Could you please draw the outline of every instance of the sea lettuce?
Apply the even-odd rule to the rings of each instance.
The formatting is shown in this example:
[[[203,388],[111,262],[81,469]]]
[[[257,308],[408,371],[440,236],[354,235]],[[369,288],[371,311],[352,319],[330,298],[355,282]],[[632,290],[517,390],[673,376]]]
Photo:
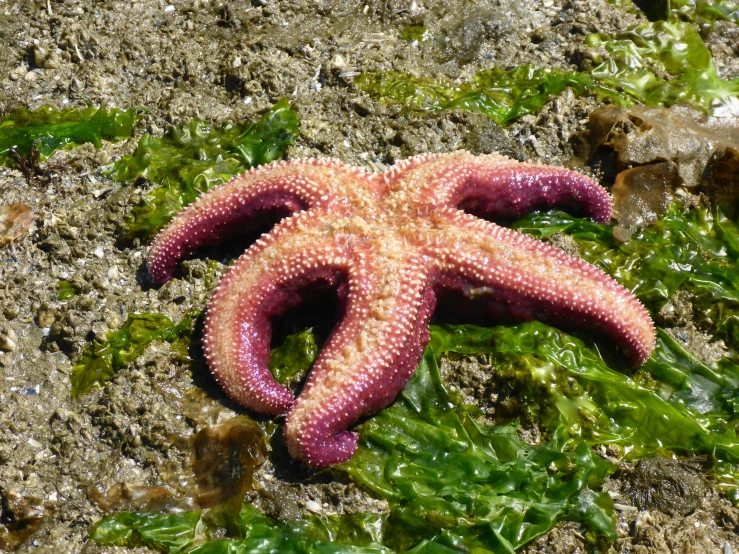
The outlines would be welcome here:
[[[102,169],[113,180],[127,182],[143,176],[157,186],[132,211],[126,225],[128,237],[149,238],[165,225],[184,207],[196,199],[199,195],[249,169],[276,160],[284,154],[299,132],[299,117],[282,98],[256,122],[230,123],[218,126],[202,121],[191,121],[173,126],[162,138],[146,134],[141,137],[135,152]]]
[[[424,552],[443,551],[466,552],[478,547],[483,552],[510,552],[547,531],[561,519],[587,522],[590,528],[614,537],[611,518],[612,503],[608,496],[594,491],[613,467],[593,452],[584,440],[569,439],[564,427],[554,431],[549,441],[541,445],[526,445],[517,435],[518,422],[496,426],[479,422],[479,409],[455,402],[442,382],[433,349],[443,347],[443,331],[432,325],[432,344],[398,401],[360,427],[361,446],[353,458],[339,468],[377,495],[390,501],[391,509],[387,541],[395,551]]]
[[[41,160],[46,160],[59,148],[69,148],[90,142],[99,149],[103,140],[117,141],[130,137],[135,121],[138,117],[139,110],[134,108],[124,111],[118,109],[96,108],[92,106],[82,109],[70,109],[59,110],[50,106],[46,106],[33,110],[19,108],[9,111],[0,122],[0,165],[16,166],[17,162],[11,154],[11,147],[21,159],[32,157],[32,147]]]
[[[134,547],[144,546],[172,554],[184,552],[202,554],[245,554],[258,552],[262,554],[323,554],[336,553],[359,554],[393,554],[378,543],[378,530],[383,527],[384,516],[371,514],[320,517],[311,515],[298,522],[279,522],[265,516],[249,504],[244,504],[238,514],[230,517],[241,535],[236,538],[220,538],[224,530],[218,523],[223,523],[224,513],[214,518],[211,511],[197,511],[174,514],[131,512],[107,516],[90,531],[90,538],[101,545]]]
[[[614,237],[612,228],[559,212],[532,214],[514,223],[513,228],[540,238],[546,238],[558,232],[566,233],[576,240],[583,258],[606,272],[630,290],[656,315],[678,289],[691,292],[693,305],[702,314],[716,336],[731,341],[732,345],[739,346],[739,266],[735,263],[739,257],[739,228],[717,207],[700,206],[689,211],[676,204],[661,220],[635,234],[629,242],[622,243]]]
[[[649,106],[670,106],[679,102],[688,103],[708,113],[718,114],[735,112],[739,90],[739,80],[727,81],[718,76],[710,51],[691,23],[679,21],[644,22],[614,37],[607,37],[598,33],[589,35],[586,41],[588,45],[604,49],[609,56],[590,72],[594,78],[606,85],[619,88],[643,104]]]
[[[354,82],[357,87],[375,96],[395,100],[413,109],[425,111],[437,111],[453,109],[463,109],[484,113],[499,123],[505,125],[524,115],[538,113],[549,100],[569,88],[578,95],[593,94],[601,98],[608,98],[611,102],[621,105],[630,103],[628,97],[624,97],[617,89],[599,83],[586,73],[560,69],[538,68],[531,65],[526,65],[510,70],[495,68],[479,72],[471,83],[455,84],[410,76],[399,73],[365,73],[357,77]]]
[[[169,317],[155,313],[147,313],[131,314],[120,329],[109,332],[104,340],[94,340],[84,351],[72,368],[71,379],[71,395],[75,397],[88,393],[95,387],[101,386],[114,377],[118,371],[134,362],[152,342],[158,340],[170,343],[172,351],[184,359],[189,359],[188,351],[193,325],[200,313],[195,310],[187,313],[176,325]]]
[[[661,0],[660,3],[666,4],[671,10],[671,15],[674,19],[683,18],[700,24],[707,23],[711,25],[720,20],[739,23],[739,4],[730,0]]]

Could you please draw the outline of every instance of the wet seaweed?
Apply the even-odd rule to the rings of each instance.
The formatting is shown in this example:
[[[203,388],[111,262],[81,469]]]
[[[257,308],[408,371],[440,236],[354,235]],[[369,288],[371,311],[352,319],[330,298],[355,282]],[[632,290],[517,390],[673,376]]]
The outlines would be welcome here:
[[[98,149],[104,140],[117,141],[129,138],[140,110],[136,108],[125,110],[90,107],[83,109],[71,109],[59,110],[50,106],[45,106],[34,110],[19,108],[12,110],[0,122],[0,164],[13,167],[18,166],[18,160],[27,160],[34,157],[40,160],[48,160],[57,149],[70,148],[91,142]]]
[[[230,123],[218,126],[202,121],[192,121],[174,126],[161,138],[146,134],[141,137],[135,152],[102,169],[105,174],[116,181],[127,182],[143,177],[156,185],[132,211],[126,225],[126,234],[131,237],[148,239],[164,226],[184,207],[192,202],[201,194],[251,168],[276,160],[284,154],[299,132],[299,117],[282,98],[256,122]]]
[[[702,206],[686,211],[680,204],[675,204],[663,219],[635,234],[629,242],[622,243],[613,235],[613,228],[558,212],[533,214],[513,224],[513,228],[544,239],[562,231],[577,240],[582,258],[603,270],[629,289],[645,304],[652,314],[657,314],[677,290],[687,290],[692,296],[693,307],[702,314],[713,335],[726,340],[733,346],[739,345],[739,268],[736,263],[739,258],[739,228],[717,207]]]
[[[118,371],[132,364],[154,340],[168,342],[173,353],[182,360],[189,360],[188,351],[193,325],[200,313],[194,310],[189,312],[176,324],[169,318],[161,314],[153,313],[130,314],[121,329],[109,332],[104,340],[95,340],[87,347],[72,368],[71,379],[71,396],[76,397],[88,393],[95,387],[102,386],[116,375]]]
[[[640,24],[615,37],[593,34],[586,39],[587,45],[603,48],[609,55],[590,72],[594,78],[607,85],[618,88],[646,106],[671,106],[680,102],[689,104],[715,115],[736,112],[739,92],[739,80],[725,81],[718,76],[710,51],[691,23],[679,21],[659,21]]]
[[[437,111],[455,109],[462,109],[484,113],[502,125],[510,123],[523,115],[537,113],[552,98],[568,88],[579,95],[592,94],[620,105],[628,105],[628,101],[617,89],[602,85],[586,73],[558,69],[542,68],[527,65],[511,70],[505,70],[498,68],[482,71],[476,75],[472,83],[455,84],[410,76],[398,73],[365,73],[357,77],[354,82],[357,87],[377,97],[390,99],[401,103],[413,109],[424,111]]]
[[[202,554],[244,554],[252,552],[290,554],[347,553],[358,554],[392,554],[390,550],[380,545],[378,541],[378,530],[382,527],[385,517],[377,514],[361,514],[346,516],[331,516],[323,518],[311,515],[298,522],[280,522],[265,516],[250,504],[244,504],[238,514],[220,514],[220,518],[209,517],[213,512],[197,511],[173,514],[130,512],[107,517],[94,527],[90,534],[91,539],[102,545],[132,546],[146,546],[172,554],[183,552]],[[222,538],[224,515],[236,524],[241,536],[237,538]]]

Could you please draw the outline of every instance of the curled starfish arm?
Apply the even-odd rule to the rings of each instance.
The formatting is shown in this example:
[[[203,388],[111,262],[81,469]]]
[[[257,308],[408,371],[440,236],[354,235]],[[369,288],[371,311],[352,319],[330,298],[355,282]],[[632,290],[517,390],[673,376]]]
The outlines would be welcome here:
[[[191,255],[200,247],[220,242],[226,237],[253,229],[266,221],[274,221],[295,213],[312,208],[335,197],[329,185],[311,178],[315,172],[317,164],[305,162],[281,162],[254,169],[222,185],[203,195],[179,214],[173,220],[155,239],[150,247],[147,263],[151,275],[156,282],[163,283],[171,279],[180,260]]]
[[[631,293],[599,269],[544,243],[490,223],[469,217],[459,225],[450,225],[444,232],[444,243],[451,246],[436,248],[436,256],[442,285],[456,289],[469,297],[478,297],[487,302],[493,312],[524,320],[539,319],[556,324],[588,329],[596,329],[607,334],[620,346],[629,352],[634,363],[641,364],[648,358],[654,348],[655,336],[653,324],[645,308]]]
[[[345,315],[335,333],[324,347],[312,370],[307,383],[287,417],[285,431],[286,441],[290,454],[317,468],[329,466],[350,459],[358,446],[355,433],[346,430],[361,417],[373,413],[389,404],[403,388],[419,362],[429,337],[427,325],[434,306],[433,291],[429,288],[425,269],[418,260],[406,260],[402,267],[394,260],[358,253],[349,276],[349,288]]]
[[[599,223],[608,223],[611,215],[611,201],[606,189],[582,174],[559,167],[545,166],[519,162],[498,154],[474,156],[466,151],[430,158],[423,170],[430,174],[424,178],[426,192],[419,193],[422,201],[430,201],[437,206],[451,206],[487,218],[514,218],[539,209],[561,208],[573,213],[590,217]]]
[[[245,407],[262,413],[277,415],[285,413],[294,402],[294,396],[289,390],[275,381],[268,367],[272,319],[299,305],[309,291],[321,288],[335,288],[347,270],[349,262],[340,246],[315,233],[303,235],[284,233],[288,228],[296,226],[293,220],[282,224],[274,238],[259,241],[230,268],[215,290],[205,323],[204,350],[211,370],[228,395]]]

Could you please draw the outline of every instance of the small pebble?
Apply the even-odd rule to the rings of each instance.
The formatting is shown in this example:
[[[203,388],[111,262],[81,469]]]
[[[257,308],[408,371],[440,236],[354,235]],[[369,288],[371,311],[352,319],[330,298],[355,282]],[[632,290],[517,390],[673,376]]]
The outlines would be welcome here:
[[[19,308],[17,304],[11,302],[4,307],[3,311],[3,315],[9,320],[11,320],[18,316],[19,312]]]
[[[39,45],[34,45],[32,49],[34,63],[35,67],[40,68],[44,67],[46,60],[48,56],[48,51],[43,47]]]
[[[306,501],[304,505],[306,509],[312,512],[317,513],[321,513],[322,509],[320,504],[312,500],[308,500],[310,501]]]
[[[16,333],[11,329],[7,329],[0,332],[0,350],[8,352],[14,351],[17,347],[16,341],[17,339]]]

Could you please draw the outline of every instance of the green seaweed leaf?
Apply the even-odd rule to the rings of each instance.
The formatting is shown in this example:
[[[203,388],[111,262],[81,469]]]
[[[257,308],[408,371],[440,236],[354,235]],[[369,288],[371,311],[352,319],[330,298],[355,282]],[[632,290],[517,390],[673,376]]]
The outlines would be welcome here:
[[[362,90],[376,96],[393,99],[411,108],[426,111],[438,111],[452,109],[463,109],[482,112],[501,124],[507,124],[524,115],[536,113],[553,97],[560,94],[567,88],[580,95],[593,94],[601,98],[609,98],[613,103],[620,104],[624,102],[623,96],[616,90],[598,83],[585,73],[556,69],[544,69],[526,65],[512,70],[496,68],[479,72],[472,83],[453,84],[412,77],[397,73],[365,73],[357,77],[354,82]]]
[[[526,445],[516,436],[517,422],[499,427],[477,423],[478,409],[453,402],[440,377],[433,349],[440,348],[447,338],[439,327],[432,326],[432,344],[398,401],[360,427],[361,446],[353,458],[340,467],[356,481],[391,502],[392,510],[389,522],[392,531],[387,534],[387,544],[397,551],[426,552],[420,546],[433,544],[464,551],[477,546],[488,551],[512,551],[549,530],[561,519],[585,521],[594,529],[613,537],[610,498],[594,491],[611,469],[611,464],[597,456],[584,441],[568,440],[566,434],[555,432],[549,443],[539,446]]]
[[[727,0],[714,0],[710,2],[705,0],[672,0],[670,4],[671,10],[671,17],[676,20],[681,18],[701,24],[707,24],[712,25],[718,20],[729,21],[739,24],[739,5],[733,1]]]
[[[670,106],[680,102],[687,103],[715,115],[736,114],[739,110],[739,80],[723,80],[718,75],[710,51],[693,25],[674,16],[670,21],[644,22],[614,37],[591,33],[585,41],[591,47],[603,49],[607,54],[590,73],[554,68],[538,68],[528,65],[508,70],[496,68],[479,72],[471,82],[456,84],[396,73],[364,73],[353,81],[358,88],[374,96],[394,100],[416,110],[429,111],[460,109],[482,112],[501,124],[505,125],[524,115],[538,113],[547,102],[567,89],[578,95],[590,95],[620,105],[630,105],[636,102],[649,106]],[[739,8],[730,2],[690,3],[685,2],[679,13],[702,20],[730,19],[739,23]],[[665,15],[668,5],[655,5],[655,19]]]
[[[170,221],[182,208],[195,200],[199,195],[253,167],[274,161],[283,155],[299,132],[299,118],[284,98],[278,102],[255,123],[226,124],[217,128],[203,121],[193,121],[172,127],[164,137],[158,138],[147,134],[141,138],[134,154],[122,158],[103,170],[109,177],[118,181],[130,181],[142,176],[158,186],[145,196],[140,205],[133,209],[126,228],[130,237],[149,238]]]
[[[390,550],[380,545],[378,531],[382,529],[384,516],[376,514],[364,514],[322,517],[311,515],[298,522],[279,522],[265,516],[250,504],[244,504],[235,522],[241,533],[241,537],[221,538],[223,529],[215,524],[206,512],[195,511],[176,514],[148,513],[123,513],[107,516],[90,531],[90,538],[99,544],[109,546],[147,546],[166,553],[175,554],[182,552],[204,554],[315,554],[345,553],[350,554],[391,554]]]
[[[308,370],[312,365],[318,354],[319,347],[312,329],[308,329],[287,336],[281,345],[270,351],[269,368],[277,382],[284,384],[291,378]]]
[[[61,280],[58,284],[59,289],[57,297],[58,301],[66,301],[76,297],[77,291],[70,281],[65,280]]]
[[[114,377],[119,370],[132,364],[152,342],[159,340],[170,343],[172,350],[184,359],[188,359],[188,347],[193,325],[200,313],[195,310],[188,312],[177,325],[164,315],[155,313],[131,314],[119,330],[110,332],[104,341],[96,340],[84,350],[78,361],[73,367],[71,375],[71,396],[76,397],[87,393],[97,386],[101,386]]]
[[[136,107],[125,111],[117,109],[96,108],[91,106],[84,109],[72,109],[58,110],[48,105],[35,110],[19,108],[10,111],[0,123],[0,165],[13,166],[17,163],[10,154],[10,149],[14,148],[17,154],[24,158],[28,158],[34,145],[41,159],[47,159],[59,148],[69,148],[91,142],[97,149],[101,146],[102,140],[117,141],[130,137],[134,123],[138,116],[139,111]]]
[[[614,537],[610,515],[612,505],[607,495],[592,491],[611,469],[611,464],[597,456],[584,441],[566,441],[558,435],[545,446],[526,445],[517,437],[515,424],[497,427],[475,423],[476,409],[453,404],[441,380],[433,353],[430,349],[399,400],[361,428],[362,445],[354,458],[340,469],[392,503],[391,515],[365,514],[322,517],[314,514],[298,522],[274,522],[249,505],[243,507],[239,518],[242,537],[212,540],[208,529],[200,530],[202,544],[196,545],[197,516],[130,513],[108,516],[89,533],[92,539],[104,545],[151,546],[165,552],[232,553],[249,552],[301,553],[306,552],[387,553],[407,550],[414,553],[486,551],[510,551],[552,528],[560,518],[587,522],[594,528]]]
[[[182,552],[193,543],[195,536],[195,530],[202,514],[198,511],[174,514],[130,512],[121,513],[106,517],[91,530],[89,535],[91,539],[102,545],[135,547],[146,546],[164,552],[175,554]]]
[[[739,253],[739,228],[726,218],[718,207],[711,209],[704,206],[687,211],[675,204],[666,216],[651,226],[635,234],[629,242],[621,243],[614,238],[612,228],[559,212],[533,214],[513,224],[512,228],[543,238],[562,231],[578,241],[581,256],[613,277],[636,295],[652,313],[657,313],[678,289],[688,290],[693,296],[693,304],[711,323],[715,334],[739,347],[739,267],[736,263]]]
[[[725,81],[718,76],[710,51],[691,23],[678,21],[672,22],[660,21],[640,24],[613,38],[592,34],[586,39],[589,46],[605,48],[610,57],[592,70],[592,76],[607,85],[620,88],[644,105],[651,106],[670,106],[680,102],[688,103],[709,113],[732,113],[737,110],[734,105],[739,94],[739,80]],[[669,74],[669,79],[662,76],[665,72]]]
[[[441,348],[457,352],[487,352],[493,355],[495,371],[519,394],[528,414],[551,433],[560,433],[563,425],[568,436],[585,438],[592,444],[620,444],[632,459],[666,451],[697,453],[714,453],[720,460],[739,461],[739,444],[729,418],[733,413],[733,399],[738,391],[737,366],[727,360],[713,367],[701,363],[681,347],[664,330],[659,330],[656,351],[646,364],[632,377],[611,369],[600,356],[596,347],[539,322],[530,322],[510,327],[442,326],[432,328],[432,340]]]

